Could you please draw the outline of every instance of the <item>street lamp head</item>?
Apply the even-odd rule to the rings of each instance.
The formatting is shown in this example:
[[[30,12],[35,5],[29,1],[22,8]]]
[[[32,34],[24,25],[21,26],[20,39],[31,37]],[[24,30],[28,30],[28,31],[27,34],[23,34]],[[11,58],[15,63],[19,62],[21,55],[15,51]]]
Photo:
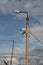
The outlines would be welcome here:
[[[19,14],[20,13],[29,13],[26,11],[22,11],[14,10],[14,12]]]
[[[20,31],[26,31],[26,28],[20,28]]]
[[[20,30],[22,35],[26,33],[26,28],[21,28]]]
[[[19,13],[21,11],[15,10],[14,11],[15,13]]]

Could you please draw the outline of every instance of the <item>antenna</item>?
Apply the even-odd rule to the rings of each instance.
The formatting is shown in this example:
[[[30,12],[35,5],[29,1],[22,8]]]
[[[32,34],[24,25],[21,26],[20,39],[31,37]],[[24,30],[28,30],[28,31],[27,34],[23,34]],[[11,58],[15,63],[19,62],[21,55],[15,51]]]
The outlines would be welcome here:
[[[14,45],[14,41],[13,39],[12,49],[11,58],[10,65],[12,65],[12,61],[13,55]]]

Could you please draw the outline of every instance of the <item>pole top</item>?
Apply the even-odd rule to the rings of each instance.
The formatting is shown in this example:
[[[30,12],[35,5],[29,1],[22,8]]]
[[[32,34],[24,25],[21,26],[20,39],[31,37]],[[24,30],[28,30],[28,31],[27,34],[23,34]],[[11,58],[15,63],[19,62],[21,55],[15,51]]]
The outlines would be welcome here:
[[[26,20],[29,20],[28,13],[27,14]]]

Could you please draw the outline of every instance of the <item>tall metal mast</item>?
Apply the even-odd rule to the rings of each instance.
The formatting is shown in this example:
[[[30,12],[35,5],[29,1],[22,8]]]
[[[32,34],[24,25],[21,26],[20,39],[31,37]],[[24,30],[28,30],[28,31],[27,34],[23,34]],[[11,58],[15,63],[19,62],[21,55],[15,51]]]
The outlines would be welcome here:
[[[12,49],[11,58],[10,65],[12,65],[12,61],[13,55],[14,45],[14,41],[13,39]]]

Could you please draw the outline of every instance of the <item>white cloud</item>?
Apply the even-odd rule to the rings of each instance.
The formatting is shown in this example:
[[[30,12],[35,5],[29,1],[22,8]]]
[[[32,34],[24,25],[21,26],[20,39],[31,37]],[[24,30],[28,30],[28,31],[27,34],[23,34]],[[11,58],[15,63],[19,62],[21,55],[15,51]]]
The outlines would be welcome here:
[[[43,39],[43,26],[35,26],[30,29],[34,35],[35,35],[40,39],[43,41],[42,37]]]
[[[6,13],[12,13],[15,9],[20,10],[25,10],[29,12],[37,18],[37,19],[41,21],[43,20],[43,17],[41,17],[38,19],[38,17],[36,16],[41,15],[39,16],[43,15],[43,6],[42,8],[43,4],[43,0],[37,0],[33,1],[27,0],[28,1],[22,0],[21,1],[13,0],[9,1],[11,0],[0,0],[0,11],[5,14]],[[24,17],[23,15],[25,14],[20,15]],[[30,12],[30,11],[31,11],[32,12]],[[19,17],[20,17],[20,16],[19,15]]]
[[[40,46],[38,47],[37,47],[33,49],[31,49],[30,53],[32,54],[30,55],[42,56],[43,56],[43,45],[42,47]]]
[[[6,4],[8,0],[0,0],[0,5],[2,5]]]
[[[28,0],[26,3],[25,0],[23,0],[25,1],[21,0],[21,2],[13,0],[9,1],[10,0],[1,0],[0,3],[0,8],[2,6],[6,8],[4,9],[8,9],[5,11],[9,10],[7,11],[11,11],[15,9],[27,10],[27,11],[31,10],[32,13],[34,11],[35,12],[37,13],[39,10],[39,14],[43,12],[43,6],[42,8],[43,2],[39,0],[37,0],[32,2],[28,2],[30,1]],[[36,9],[35,7],[36,5]],[[35,13],[34,12],[34,14],[35,14]],[[33,11],[32,11],[32,10],[33,10]]]

